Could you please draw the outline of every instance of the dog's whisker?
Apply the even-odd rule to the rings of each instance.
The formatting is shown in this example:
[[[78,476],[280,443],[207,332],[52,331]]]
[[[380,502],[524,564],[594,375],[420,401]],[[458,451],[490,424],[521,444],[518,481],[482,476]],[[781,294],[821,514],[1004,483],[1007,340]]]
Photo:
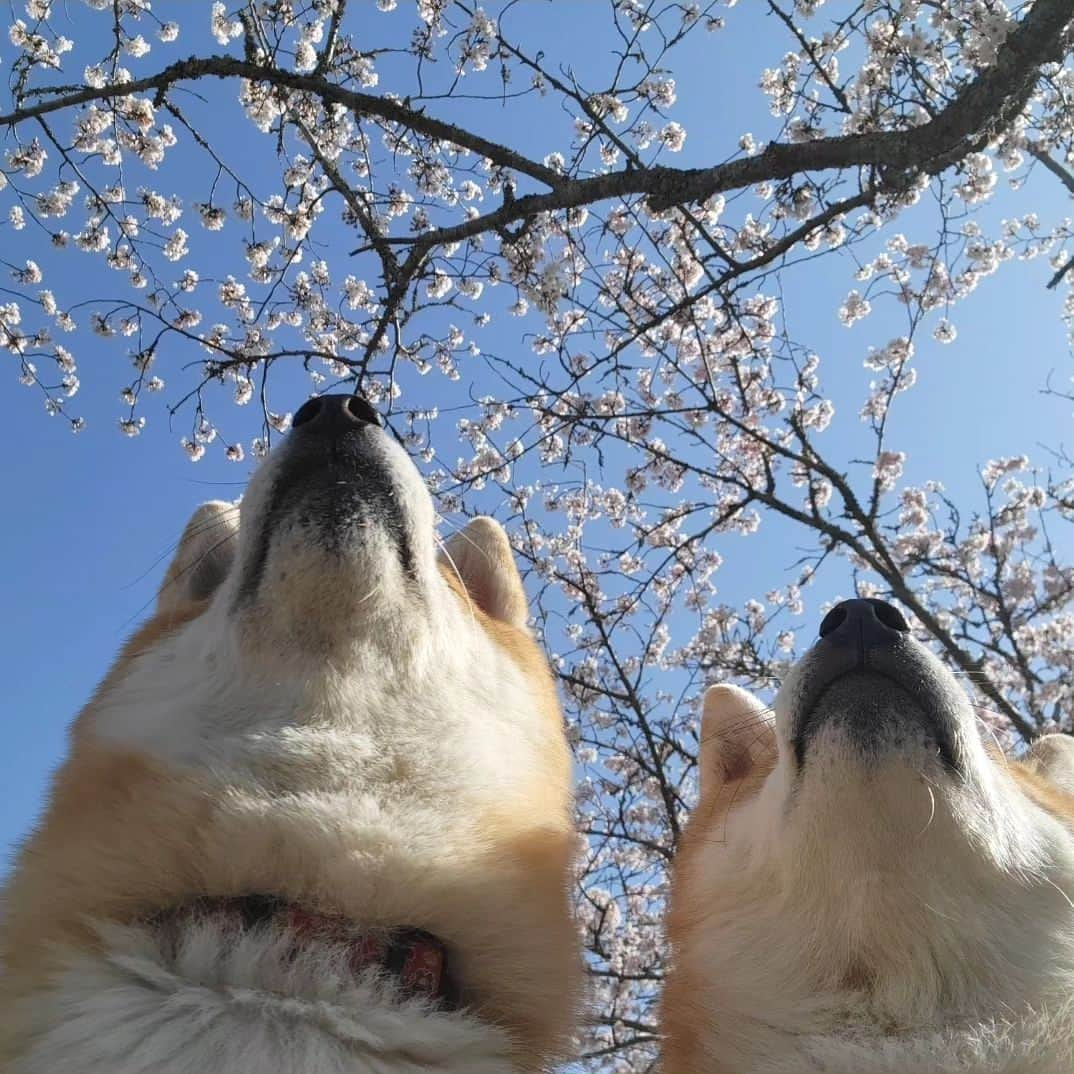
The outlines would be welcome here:
[[[148,576],[159,564],[177,551],[183,543],[195,537],[212,532],[223,526],[230,526],[232,515],[226,516],[218,515],[209,521],[191,529],[160,553],[140,575],[121,588],[126,589],[131,588]],[[239,509],[235,507],[235,515]]]
[[[457,578],[466,601],[471,621],[476,621],[475,610],[464,578],[448,549],[446,545],[438,535],[434,533],[434,539],[441,553]]]
[[[926,779],[925,784],[925,788],[930,800],[930,811],[929,816],[924,826],[918,834],[918,837],[923,836],[931,826],[935,818],[936,812],[936,801],[934,792],[930,783]]]

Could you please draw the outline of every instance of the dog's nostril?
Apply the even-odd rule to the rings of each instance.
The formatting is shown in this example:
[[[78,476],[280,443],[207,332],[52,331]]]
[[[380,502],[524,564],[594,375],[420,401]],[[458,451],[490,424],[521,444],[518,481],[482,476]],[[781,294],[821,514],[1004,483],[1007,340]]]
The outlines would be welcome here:
[[[869,602],[873,607],[875,615],[884,625],[901,633],[908,633],[910,629],[908,622],[900,611],[894,606],[882,600],[870,598]]]
[[[838,604],[826,614],[821,623],[819,629],[819,635],[822,639],[837,629],[846,620],[847,614],[846,607],[842,604]]]
[[[379,415],[369,402],[357,394],[347,397],[345,408],[351,417],[359,421],[377,425],[381,424]]]
[[[306,401],[298,410],[294,415],[292,421],[292,428],[297,428],[307,423],[316,418],[322,407],[322,400],[316,396]]]
[[[854,598],[839,603],[829,611],[820,624],[819,631],[820,639],[829,638],[834,643],[839,643],[843,640],[855,638],[868,645],[894,644],[899,634],[909,633],[910,627],[902,613],[892,605],[876,598]]]
[[[296,429],[305,428],[306,436],[337,437],[352,432],[358,427],[369,425],[380,426],[381,422],[379,415],[370,403],[360,396],[340,394],[317,396],[309,399],[299,407],[292,420],[292,427]]]

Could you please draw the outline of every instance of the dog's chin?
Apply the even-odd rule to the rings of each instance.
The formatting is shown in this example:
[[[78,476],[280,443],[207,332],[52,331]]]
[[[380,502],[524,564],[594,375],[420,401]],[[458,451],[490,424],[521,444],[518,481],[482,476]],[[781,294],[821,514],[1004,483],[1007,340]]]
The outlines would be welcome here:
[[[883,767],[892,765],[902,768],[950,771],[952,750],[944,719],[917,696],[893,680],[869,670],[845,674],[828,685],[806,710],[794,715],[794,747],[802,770],[840,766],[874,772]]]
[[[385,604],[397,603],[402,595],[420,593],[435,559],[433,549],[434,511],[424,483],[407,454],[379,430],[363,426],[355,433],[327,443],[298,436],[275,451],[252,478],[242,506],[240,549],[235,571],[233,603],[235,610],[256,614],[265,611],[280,619],[313,613],[321,620],[349,619],[357,601],[370,601],[370,612]]]
[[[806,711],[791,714],[796,735],[787,756],[801,759],[791,763],[784,816],[789,850],[813,863],[803,867],[837,885],[849,871],[887,870],[895,860],[931,861],[941,871],[946,866],[932,857],[946,847],[962,846],[970,836],[966,810],[976,815],[980,788],[977,769],[972,758],[953,766],[952,757],[964,755],[949,741],[948,713],[929,706],[921,693],[872,671],[851,672],[826,685]]]
[[[271,644],[278,642],[326,653],[385,637],[405,622],[424,623],[423,609],[427,601],[429,565],[435,558],[431,532],[421,540],[409,532],[402,541],[399,526],[362,507],[344,512],[337,504],[329,512],[319,512],[316,503],[301,503],[276,521],[254,587],[240,594],[235,611],[245,633]]]

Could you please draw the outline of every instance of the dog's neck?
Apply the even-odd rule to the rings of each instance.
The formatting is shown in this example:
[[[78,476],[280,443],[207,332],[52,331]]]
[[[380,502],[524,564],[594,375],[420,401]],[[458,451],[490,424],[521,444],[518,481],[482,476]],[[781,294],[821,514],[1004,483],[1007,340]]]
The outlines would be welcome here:
[[[326,913],[272,895],[198,897],[154,916],[151,922],[174,946],[180,944],[183,925],[198,921],[212,921],[237,938],[253,930],[275,930],[290,936],[295,956],[312,943],[335,945],[347,967],[356,977],[376,972],[392,982],[403,998],[421,997],[444,1009],[457,1009],[460,1004],[456,985],[450,972],[446,947],[440,939],[421,929],[410,927],[367,929],[341,915]]]

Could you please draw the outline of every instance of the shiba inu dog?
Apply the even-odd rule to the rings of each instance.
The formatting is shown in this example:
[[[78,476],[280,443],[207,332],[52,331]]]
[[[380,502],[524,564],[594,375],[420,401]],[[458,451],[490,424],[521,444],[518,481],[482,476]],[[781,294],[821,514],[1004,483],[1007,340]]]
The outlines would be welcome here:
[[[295,415],[292,432],[255,472],[240,506],[206,503],[189,522],[160,592],[155,616],[132,638],[71,731],[70,755],[57,775],[43,820],[21,850],[6,892],[0,991],[0,1069],[6,1072],[192,1072],[230,1074],[537,1070],[562,1053],[570,1036],[581,963],[567,901],[573,848],[569,756],[552,678],[526,625],[527,605],[506,537],[495,522],[478,518],[437,555],[432,502],[416,469],[360,397],[326,396],[309,400]]]
[[[663,1002],[664,1069],[669,1072],[912,1072],[995,1071],[1070,1074],[1074,1014],[1074,738],[1057,734],[1040,739],[1019,762],[981,743],[972,706],[957,680],[913,637],[900,611],[882,601],[857,599],[835,606],[821,625],[819,643],[790,671],[771,713],[741,688],[716,685],[705,697],[700,756],[700,800],[676,859],[668,926],[673,958]]]

